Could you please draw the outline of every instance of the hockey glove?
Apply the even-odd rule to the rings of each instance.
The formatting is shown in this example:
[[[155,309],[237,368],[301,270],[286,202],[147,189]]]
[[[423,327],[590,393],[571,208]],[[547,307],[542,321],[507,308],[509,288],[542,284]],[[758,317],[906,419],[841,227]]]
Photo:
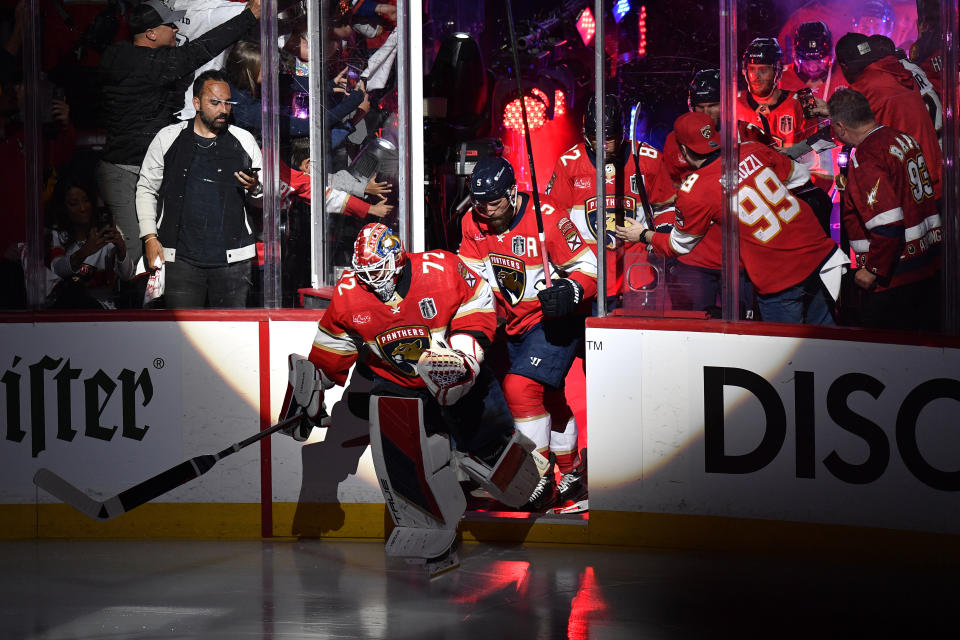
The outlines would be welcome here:
[[[429,391],[441,406],[449,406],[454,404],[470,390],[476,381],[480,366],[477,358],[459,351],[445,348],[427,349],[421,355],[418,361],[417,368],[418,373],[425,383]]]
[[[538,296],[544,317],[559,317],[568,315],[574,312],[583,298],[583,287],[576,281],[566,278],[560,278],[553,280],[552,286],[539,292]]]
[[[288,359],[288,386],[281,408],[280,419],[284,420],[298,413],[304,418],[281,431],[302,443],[307,439],[313,426],[317,425],[326,414],[323,402],[323,390],[332,387],[333,383],[323,375],[310,360],[297,354],[289,354]]]

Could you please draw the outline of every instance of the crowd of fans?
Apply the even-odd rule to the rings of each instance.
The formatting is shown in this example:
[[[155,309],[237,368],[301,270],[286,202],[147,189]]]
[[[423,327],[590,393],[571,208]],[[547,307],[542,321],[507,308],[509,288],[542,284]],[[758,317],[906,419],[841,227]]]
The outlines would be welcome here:
[[[348,265],[352,239],[367,218],[391,219],[396,197],[382,161],[369,171],[371,153],[396,146],[396,8],[393,1],[334,0],[322,3],[325,41],[309,43],[305,2],[280,3],[278,43],[260,42],[260,0],[111,0],[86,14],[47,12],[38,17],[45,33],[66,21],[68,37],[42,49],[40,86],[43,182],[41,196],[47,252],[46,299],[28,301],[24,277],[27,231],[25,173],[2,172],[5,215],[0,230],[0,280],[4,307],[174,307],[143,293],[149,276],[178,250],[163,243],[162,210],[170,201],[156,198],[164,173],[145,179],[141,172],[148,149],[164,128],[179,123],[194,123],[195,147],[202,150],[228,129],[242,129],[262,144],[261,64],[265,46],[275,47],[279,60],[280,190],[285,292],[308,286],[309,242],[328,241],[335,265]],[[882,0],[865,3],[856,15],[840,15],[834,3],[814,3],[795,14],[776,37],[757,38],[743,49],[743,87],[737,99],[738,138],[781,150],[811,179],[791,188],[791,196],[810,209],[824,231],[854,263],[840,294],[826,283],[833,305],[830,318],[840,323],[903,327],[905,321],[880,320],[863,297],[874,301],[918,279],[901,275],[904,270],[925,274],[916,299],[929,302],[939,275],[942,158],[938,141],[944,119],[939,100],[941,63],[936,16],[920,14],[914,30]],[[8,10],[1,30],[0,157],[6,166],[24,166],[22,53],[26,14],[22,0]],[[717,312],[720,264],[719,225],[708,225],[694,248],[671,258],[668,267],[676,305]],[[222,187],[209,193],[189,181],[173,196],[215,207],[234,207],[255,241],[260,241],[259,154],[242,151],[225,170]],[[866,182],[867,152],[857,148],[867,137],[841,135],[859,130],[866,121],[908,137],[918,152],[900,177],[888,165],[878,184],[900,191],[885,195]],[[243,261],[252,286],[243,305],[258,306],[261,252],[240,251],[203,226],[214,223],[203,216],[189,223],[207,242],[204,261],[180,250],[180,260],[204,269]],[[311,239],[309,128],[322,128],[328,238]],[[701,161],[694,149],[670,135],[659,156],[677,194]],[[716,129],[719,125],[719,72],[699,70],[690,86],[690,109],[706,113]],[[754,290],[757,278],[745,273],[743,316],[758,317],[758,297],[777,292]],[[309,73],[322,73],[322,114],[310,113]],[[205,154],[192,151],[186,159],[169,157],[179,146],[160,146],[165,165],[205,162]],[[212,69],[223,73],[212,80],[218,92],[196,95],[194,79]],[[621,240],[639,242],[638,232],[622,230]],[[778,203],[767,203],[772,219],[777,221]],[[935,305],[922,308],[932,318],[939,313]],[[222,212],[210,220],[233,219]],[[849,191],[851,180],[864,194]]]
[[[261,237],[259,151],[229,155],[222,143],[227,133],[248,132],[259,148],[262,143],[260,0],[111,0],[106,4],[72,5],[62,12],[43,5],[36,19],[42,27],[40,92],[42,177],[41,212],[46,254],[46,295],[29,301],[26,283],[28,231],[25,164],[23,47],[27,13],[24,0],[10,3],[0,26],[3,49],[0,53],[0,154],[6,167],[22,169],[4,172],[5,213],[2,225],[0,275],[3,308],[175,308],[178,304],[146,284],[160,263],[167,272],[180,263],[164,284],[175,287],[176,271],[189,266],[212,278],[220,266],[242,269],[251,286],[240,306],[259,306],[263,250],[250,254],[231,245],[241,241],[213,228],[238,218],[259,245]],[[279,2],[279,38],[274,45],[279,63],[280,194],[285,264],[297,264],[284,272],[286,291],[309,287],[310,199],[310,129],[322,125],[327,188],[324,203],[332,238],[353,234],[368,216],[383,218],[394,212],[392,176],[366,174],[356,161],[371,140],[381,138],[382,147],[395,142],[395,74],[395,6],[389,2],[330,1],[319,4],[327,30],[324,61],[313,65],[323,76],[322,113],[310,114],[309,76],[311,61],[305,1]],[[156,175],[140,180],[148,149],[166,127],[179,124],[199,137],[184,157],[170,157],[180,146],[159,145],[164,156],[149,163]],[[182,230],[172,247],[162,244],[164,212],[197,210],[201,205],[206,212],[177,221]],[[193,178],[175,189],[165,182],[174,179],[161,168],[182,165]],[[194,80],[212,69],[224,73],[195,88]],[[227,174],[199,179],[205,162]],[[221,306],[207,297],[189,306]],[[222,182],[212,191],[196,183]],[[216,94],[194,94],[208,85]],[[191,245],[204,247],[200,260]]]

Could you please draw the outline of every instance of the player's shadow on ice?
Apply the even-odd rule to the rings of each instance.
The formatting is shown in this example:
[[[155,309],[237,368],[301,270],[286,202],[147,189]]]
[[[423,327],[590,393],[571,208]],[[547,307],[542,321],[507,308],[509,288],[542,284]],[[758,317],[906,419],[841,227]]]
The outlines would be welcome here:
[[[316,537],[340,530],[345,523],[345,513],[338,498],[338,486],[350,476],[357,473],[359,462],[369,443],[369,424],[367,418],[371,381],[354,373],[344,393],[342,400],[333,405],[331,412],[331,422],[323,441],[301,447],[302,457],[303,480],[293,521],[292,532],[296,536]]]

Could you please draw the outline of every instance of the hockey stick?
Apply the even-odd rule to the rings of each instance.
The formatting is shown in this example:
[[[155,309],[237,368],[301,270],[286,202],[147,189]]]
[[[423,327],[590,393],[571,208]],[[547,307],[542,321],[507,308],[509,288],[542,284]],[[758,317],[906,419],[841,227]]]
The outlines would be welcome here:
[[[49,469],[40,468],[33,477],[34,484],[92,519],[104,521],[112,519],[160,496],[206,473],[220,460],[289,426],[300,420],[304,416],[298,413],[258,433],[228,447],[218,453],[196,456],[154,476],[102,502],[93,499]]]
[[[541,252],[545,277],[544,284],[548,289],[551,285],[550,264],[546,246],[540,199],[534,164],[532,144],[528,123],[527,114],[519,64],[518,47],[513,18],[511,0],[506,0],[507,17],[515,75],[520,98],[521,112],[524,130],[528,161],[531,173],[532,191],[538,235],[539,244]]]
[[[630,137],[631,153],[635,167],[635,178],[637,185],[637,189],[640,196],[644,217],[648,229],[655,232],[654,218],[642,174],[640,168],[637,152],[639,148],[639,141],[636,135],[636,127],[638,115],[640,111],[641,104],[638,102],[632,110],[630,121]],[[617,216],[621,216],[617,223],[618,226],[623,226],[622,212],[618,212]]]

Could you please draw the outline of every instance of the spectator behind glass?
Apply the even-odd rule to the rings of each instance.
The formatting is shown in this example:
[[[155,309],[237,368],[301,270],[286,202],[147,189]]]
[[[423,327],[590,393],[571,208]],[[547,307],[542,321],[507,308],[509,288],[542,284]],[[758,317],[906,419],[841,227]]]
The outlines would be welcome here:
[[[226,60],[225,71],[228,77],[233,99],[236,103],[232,108],[233,124],[251,132],[259,141],[262,136],[262,111],[260,93],[260,85],[262,81],[261,64],[261,52],[258,44],[241,40],[232,48]],[[279,109],[279,130],[281,137],[292,137],[309,136],[310,124],[309,117],[299,117],[293,112],[291,100],[281,102]]]
[[[53,308],[68,309],[115,309],[119,296],[119,282],[133,279],[134,265],[126,250],[120,233],[105,208],[95,209],[96,192],[92,185],[75,176],[68,175],[60,177],[49,206],[53,221],[49,254],[49,267],[57,279],[48,297],[48,305]]]
[[[24,6],[22,2],[17,5],[11,33],[0,50],[0,169],[0,192],[4,201],[0,207],[0,308],[14,309],[25,308],[29,302],[25,285],[22,261],[27,235],[26,201],[27,191],[25,156],[26,142],[24,134],[24,82],[19,54],[22,44]],[[52,173],[52,167],[68,162],[75,151],[76,131],[70,119],[70,107],[52,84],[42,79],[40,85],[41,99],[49,102],[41,107],[43,181]]]
[[[190,83],[195,69],[211,59],[259,23],[260,0],[250,0],[240,14],[183,46],[176,46],[177,24],[184,16],[185,11],[173,11],[160,0],[148,0],[137,5],[130,13],[130,29],[134,40],[114,43],[103,54],[99,68],[103,100],[103,125],[106,132],[106,144],[97,177],[101,193],[123,235],[127,250],[136,263],[142,253],[135,202],[138,173],[148,146],[159,130],[175,121],[175,114],[182,108],[184,91]]]

